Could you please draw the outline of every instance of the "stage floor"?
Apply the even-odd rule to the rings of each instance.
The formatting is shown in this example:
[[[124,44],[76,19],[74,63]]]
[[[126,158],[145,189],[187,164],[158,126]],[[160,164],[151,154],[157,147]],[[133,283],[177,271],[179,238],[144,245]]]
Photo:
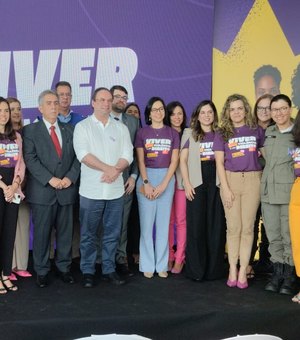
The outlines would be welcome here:
[[[99,274],[96,288],[82,289],[80,282],[81,277],[78,266],[74,265],[73,270],[77,283],[70,285],[64,283],[51,273],[51,284],[46,288],[41,289],[35,285],[35,278],[18,279],[19,291],[0,296],[0,339],[29,339],[74,339],[95,334],[119,333],[124,334],[137,334],[154,339],[221,339],[237,335],[260,333],[276,335],[285,340],[300,340],[300,304],[292,303],[291,297],[265,292],[263,288],[267,278],[258,278],[251,280],[249,289],[227,288],[225,279],[209,282],[194,282],[185,278],[184,274],[170,275],[168,279],[161,279],[156,276],[152,279],[146,279],[137,271],[125,286],[116,287],[102,281]]]

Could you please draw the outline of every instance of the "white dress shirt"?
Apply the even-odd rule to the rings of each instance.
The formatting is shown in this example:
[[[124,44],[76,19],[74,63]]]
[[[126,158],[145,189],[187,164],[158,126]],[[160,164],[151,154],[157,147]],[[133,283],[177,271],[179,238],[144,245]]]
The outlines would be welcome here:
[[[60,129],[58,124],[57,121],[53,124],[49,123],[48,121],[43,118],[43,122],[44,122],[47,128],[49,135],[51,134],[51,129],[50,131],[51,126],[54,126],[55,128],[55,132],[58,138],[61,148],[62,148],[62,137]]]
[[[80,163],[87,154],[92,154],[101,161],[111,166],[115,166],[120,158],[125,159],[130,164],[133,159],[133,146],[130,139],[130,135],[127,127],[119,122],[110,117],[105,125],[96,118],[94,114],[77,124],[74,131],[74,138],[73,142],[76,155]],[[81,162],[81,175],[79,192],[81,196],[91,199],[100,199],[109,200],[121,197],[124,193],[124,186],[122,174],[111,184],[101,182],[102,171],[93,169]]]

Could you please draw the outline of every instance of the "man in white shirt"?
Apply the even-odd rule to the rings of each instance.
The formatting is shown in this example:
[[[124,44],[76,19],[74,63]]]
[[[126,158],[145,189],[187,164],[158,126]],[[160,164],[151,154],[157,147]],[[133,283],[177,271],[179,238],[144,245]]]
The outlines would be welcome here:
[[[121,230],[122,221],[124,185],[122,175],[123,170],[129,166],[133,159],[132,145],[127,127],[123,124],[113,119],[110,115],[112,108],[112,95],[108,89],[103,87],[95,90],[92,99],[93,114],[76,125],[74,133],[74,148],[78,159],[81,163],[81,173],[79,193],[80,200],[81,239],[80,244],[81,258],[80,267],[83,274],[83,287],[88,288],[94,286],[95,265],[97,256],[97,233],[101,220],[103,220],[102,259],[102,273],[104,279],[116,285],[126,283],[115,273],[115,257]]]

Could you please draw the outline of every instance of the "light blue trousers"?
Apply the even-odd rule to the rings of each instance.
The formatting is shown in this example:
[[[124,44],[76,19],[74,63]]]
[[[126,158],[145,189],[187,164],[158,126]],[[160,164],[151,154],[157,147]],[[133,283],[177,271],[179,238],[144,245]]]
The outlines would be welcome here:
[[[141,234],[140,239],[140,260],[139,268],[141,272],[158,272],[167,271],[168,267],[168,258],[169,254],[168,245],[168,233],[171,209],[173,200],[174,190],[174,176],[173,176],[163,194],[154,200],[147,199],[140,191],[140,189],[143,184],[141,178],[138,179],[137,184],[137,194],[139,210]],[[161,183],[168,170],[167,168],[157,169],[147,168],[148,179],[152,186],[156,186]],[[153,237],[153,230],[155,224],[155,234]]]

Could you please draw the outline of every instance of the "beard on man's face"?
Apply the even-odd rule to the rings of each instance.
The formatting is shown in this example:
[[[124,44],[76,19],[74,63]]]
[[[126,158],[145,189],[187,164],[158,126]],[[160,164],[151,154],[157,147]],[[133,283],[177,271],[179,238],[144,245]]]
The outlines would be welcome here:
[[[113,102],[112,106],[112,110],[117,113],[123,113],[126,106],[127,105],[125,105],[122,103],[114,104]]]

